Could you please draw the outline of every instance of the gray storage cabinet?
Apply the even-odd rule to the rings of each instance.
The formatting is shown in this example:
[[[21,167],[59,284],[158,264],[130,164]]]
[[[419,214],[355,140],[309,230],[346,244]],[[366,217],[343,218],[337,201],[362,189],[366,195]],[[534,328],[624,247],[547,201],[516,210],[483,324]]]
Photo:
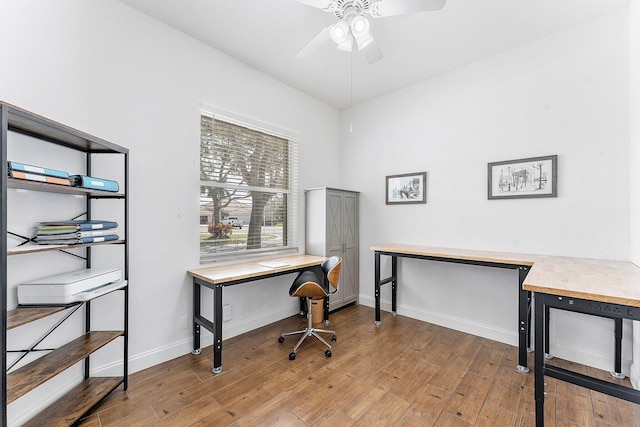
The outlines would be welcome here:
[[[338,291],[330,296],[329,308],[331,311],[349,304],[357,302],[359,291],[359,192],[324,187],[313,189],[305,190],[306,210],[306,229],[305,250],[306,254],[329,257],[334,255],[342,257],[342,264]]]

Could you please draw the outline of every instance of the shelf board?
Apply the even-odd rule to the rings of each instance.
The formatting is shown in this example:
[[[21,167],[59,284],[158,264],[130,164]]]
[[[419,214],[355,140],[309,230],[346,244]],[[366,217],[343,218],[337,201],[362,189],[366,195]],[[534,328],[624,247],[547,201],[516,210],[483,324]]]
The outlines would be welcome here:
[[[37,307],[19,307],[13,310],[7,311],[7,329],[9,330],[29,323],[54,314],[78,304],[71,304],[73,305]]]
[[[98,153],[128,153],[128,149],[106,141],[75,129],[4,102],[0,102],[0,109],[7,110],[8,126],[9,130],[25,134],[70,148],[87,152]]]
[[[9,248],[7,251],[8,256],[25,254],[32,253],[52,251],[69,250],[79,248],[102,245],[124,244],[125,240],[116,240],[112,241],[86,244],[62,245],[48,245],[26,244],[26,245]]]
[[[11,403],[50,379],[84,359],[89,355],[119,337],[124,335],[124,331],[95,331],[87,333],[38,359],[31,362],[11,373],[7,374],[7,403]]]
[[[72,425],[77,421],[96,404],[124,382],[123,377],[91,377],[84,381],[53,404],[40,413],[33,419],[26,423],[24,427],[46,426],[49,427],[64,427]]]
[[[37,181],[33,181],[7,177],[7,188],[58,193],[65,194],[79,195],[106,198],[123,198],[126,196],[122,193],[77,187],[73,186],[68,186]]]

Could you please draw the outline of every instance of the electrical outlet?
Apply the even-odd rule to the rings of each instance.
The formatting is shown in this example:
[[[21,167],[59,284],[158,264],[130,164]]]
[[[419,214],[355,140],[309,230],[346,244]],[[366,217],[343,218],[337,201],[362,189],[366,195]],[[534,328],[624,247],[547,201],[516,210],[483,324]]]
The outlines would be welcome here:
[[[232,317],[231,309],[231,305],[228,304],[223,306],[223,322],[230,321]]]

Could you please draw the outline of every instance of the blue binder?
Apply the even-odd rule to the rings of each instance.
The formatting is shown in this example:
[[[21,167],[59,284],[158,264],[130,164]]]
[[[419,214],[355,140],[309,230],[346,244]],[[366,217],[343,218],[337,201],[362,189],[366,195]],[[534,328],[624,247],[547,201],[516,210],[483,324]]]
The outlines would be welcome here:
[[[69,221],[54,221],[38,222],[38,233],[54,233],[80,231],[86,231],[115,228],[119,225],[115,221],[95,220],[71,220]]]
[[[12,161],[9,161],[8,164],[9,170],[18,171],[43,175],[62,178],[68,178],[69,176],[68,172],[52,169],[46,168],[38,166],[30,165]]]
[[[71,175],[70,178],[72,185],[84,188],[101,190],[114,192],[118,192],[119,186],[117,182],[100,178],[93,177],[89,176],[77,175]]]
[[[94,237],[82,237],[67,239],[52,239],[44,240],[36,238],[37,243],[41,245],[71,244],[85,244],[105,242],[118,240],[119,236],[116,234],[111,235],[102,236]]]

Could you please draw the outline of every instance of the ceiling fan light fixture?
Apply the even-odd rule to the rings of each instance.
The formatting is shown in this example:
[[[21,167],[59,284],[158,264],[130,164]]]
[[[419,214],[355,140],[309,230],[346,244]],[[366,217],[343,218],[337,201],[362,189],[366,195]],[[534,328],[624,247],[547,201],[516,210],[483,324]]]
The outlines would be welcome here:
[[[295,55],[300,58],[307,56],[309,50],[317,48],[322,45],[330,39],[336,44],[338,49],[351,52],[353,48],[354,42],[370,64],[374,63],[382,59],[383,55],[370,30],[370,23],[367,17],[378,18],[412,14],[438,10],[443,8],[447,0],[295,0],[301,3],[314,7],[333,14],[338,18],[338,23],[326,26]]]
[[[363,16],[359,15],[354,17],[351,21],[350,25],[353,36],[357,39],[359,37],[363,35],[369,34],[370,26],[370,22]]]
[[[349,38],[349,25],[345,21],[341,20],[331,27],[330,32],[330,37],[335,43],[339,45]]]
[[[374,40],[372,35],[370,34],[372,33],[368,33],[356,38],[357,46],[358,44],[358,50],[361,50],[370,45],[373,41]]]
[[[353,40],[354,40],[351,34],[347,34],[344,41],[340,43],[338,43],[337,48],[344,51],[351,52],[352,50]]]
[[[367,46],[373,41],[373,37],[370,31],[370,24],[368,20],[363,16],[359,15],[354,17],[351,21],[350,25],[353,36],[357,43],[359,51],[363,49]]]

